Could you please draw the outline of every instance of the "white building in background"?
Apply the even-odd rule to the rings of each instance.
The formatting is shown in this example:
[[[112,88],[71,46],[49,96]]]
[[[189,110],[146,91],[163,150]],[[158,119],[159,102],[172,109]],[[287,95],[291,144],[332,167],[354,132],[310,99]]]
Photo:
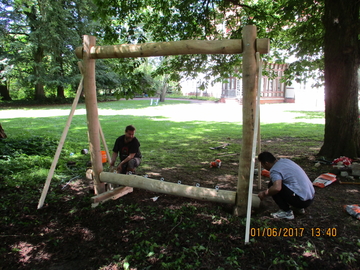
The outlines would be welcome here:
[[[324,110],[325,106],[325,91],[324,86],[320,87],[313,87],[314,83],[313,81],[309,81],[305,82],[300,82],[302,83],[293,82],[291,86],[293,89],[295,97],[295,103],[300,106],[304,108],[313,108],[315,109]]]
[[[235,77],[228,78],[226,83],[216,83],[203,91],[199,89],[200,82],[204,79],[200,75],[198,78],[189,80],[184,80],[180,83],[182,92],[184,95],[203,96],[228,99],[235,99],[242,103],[242,80]],[[270,79],[264,75],[262,79],[262,84],[261,103],[282,103],[287,102],[292,104],[295,100],[295,96],[292,88],[287,89],[286,85],[280,79],[282,78],[286,65],[284,64],[268,64],[266,68],[272,70],[276,77]]]
[[[209,84],[207,88],[204,90],[200,90],[199,86],[200,86],[202,79],[200,75],[198,78],[194,79],[184,79],[180,82],[181,88],[183,95],[188,96],[209,97],[221,98],[222,90],[221,92],[222,87],[222,83],[218,82],[213,85]]]
[[[312,88],[313,81],[308,81],[305,83],[298,83],[294,82],[288,87],[281,79],[287,66],[286,64],[269,64],[265,67],[275,73],[275,78],[269,78],[264,75],[262,79],[261,104],[270,103],[297,103],[295,104],[311,107],[315,107],[321,109],[324,107],[324,88]],[[198,88],[203,79],[200,75],[197,79],[183,79],[180,83],[183,95],[194,96],[202,96],[237,100],[241,103],[242,101],[242,80],[235,77],[231,77],[227,79],[227,83],[216,83],[212,86],[209,84],[208,88],[202,91]]]

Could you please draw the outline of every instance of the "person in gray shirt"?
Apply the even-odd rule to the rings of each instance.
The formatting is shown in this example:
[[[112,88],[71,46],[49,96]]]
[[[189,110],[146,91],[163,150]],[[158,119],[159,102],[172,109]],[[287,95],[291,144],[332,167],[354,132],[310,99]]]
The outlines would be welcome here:
[[[258,196],[262,201],[266,196],[271,196],[280,209],[277,213],[271,213],[272,217],[277,218],[294,219],[294,216],[292,208],[296,209],[300,213],[305,213],[305,208],[311,205],[314,199],[315,191],[312,183],[302,168],[297,164],[289,159],[277,159],[269,152],[263,152],[258,155],[258,159],[264,169],[270,171],[270,180],[268,187],[265,191],[261,191]]]

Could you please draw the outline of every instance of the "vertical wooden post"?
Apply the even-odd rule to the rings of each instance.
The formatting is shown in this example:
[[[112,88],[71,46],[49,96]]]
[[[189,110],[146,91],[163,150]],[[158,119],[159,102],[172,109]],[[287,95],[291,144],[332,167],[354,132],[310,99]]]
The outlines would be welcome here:
[[[88,134],[89,136],[90,144],[89,148],[91,153],[91,158],[94,176],[94,186],[95,194],[99,194],[105,192],[105,184],[100,182],[99,174],[103,171],[101,152],[100,143],[100,137],[99,133],[100,127],[98,115],[97,98],[96,92],[95,69],[95,60],[90,58],[90,51],[92,47],[96,45],[96,39],[94,36],[84,35],[83,42],[83,46],[84,76],[84,84],[85,100],[87,115]]]
[[[240,155],[236,204],[234,208],[234,215],[246,215],[250,174],[250,168],[252,160],[252,151],[254,128],[254,120],[256,109],[256,95],[257,97],[256,84],[257,68],[255,55],[256,51],[255,47],[256,35],[256,26],[250,25],[244,27],[242,32],[243,34],[243,106],[243,112],[242,147]]]
[[[261,151],[261,130],[260,121],[260,117],[259,115],[258,124],[259,122],[258,132],[257,141],[258,139],[257,146],[257,153],[259,154]],[[259,161],[257,165],[258,173],[258,188],[260,191],[262,187],[261,178],[261,172],[262,168],[260,163]]]

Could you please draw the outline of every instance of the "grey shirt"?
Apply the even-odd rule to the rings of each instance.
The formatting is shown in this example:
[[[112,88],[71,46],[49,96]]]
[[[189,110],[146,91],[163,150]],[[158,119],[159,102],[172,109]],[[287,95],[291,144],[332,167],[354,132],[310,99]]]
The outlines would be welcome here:
[[[297,195],[304,201],[314,198],[315,191],[313,185],[311,181],[308,177],[305,172],[299,165],[292,161],[288,159],[279,159],[273,166],[270,170],[270,176],[272,183],[278,180],[282,180],[282,183],[291,190]]]

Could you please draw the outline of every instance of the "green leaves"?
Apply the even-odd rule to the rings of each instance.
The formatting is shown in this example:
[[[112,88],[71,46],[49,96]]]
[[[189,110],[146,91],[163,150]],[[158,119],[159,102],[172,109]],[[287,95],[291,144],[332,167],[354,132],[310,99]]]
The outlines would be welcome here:
[[[295,76],[289,72],[287,74],[289,79],[295,78],[302,79],[306,77],[316,77],[322,79],[322,74],[315,71],[323,68],[323,59],[322,54],[324,30],[322,24],[322,16],[324,12],[324,3],[320,1],[277,0],[247,1],[243,2],[210,0],[206,1],[188,0],[184,1],[174,0],[170,1],[160,0],[114,1],[95,1],[100,6],[98,17],[106,26],[110,36],[115,37],[110,32],[119,33],[119,40],[132,43],[141,42],[156,42],[173,41],[185,39],[215,39],[232,38],[241,39],[243,25],[252,24],[257,26],[259,38],[270,38],[272,51],[270,55],[266,56],[267,61],[284,63],[289,56],[296,56],[300,60],[293,63],[291,71],[297,69],[301,75]],[[240,66],[241,56],[204,56],[192,55],[190,56],[176,56],[166,63],[167,69],[172,73],[180,73],[185,77],[195,77],[201,73],[205,73],[207,77],[206,81],[213,80],[221,81],[233,73],[236,66]],[[108,6],[113,6],[109,13]],[[121,30],[116,26],[122,25]],[[163,68],[164,63],[158,69]]]
[[[2,29],[0,38],[2,42],[1,51],[1,59],[8,59],[7,66],[8,70],[3,78],[10,86],[10,95],[16,99],[25,97],[20,94],[24,94],[26,98],[33,97],[34,93],[30,90],[36,86],[37,91],[36,95],[39,99],[51,95],[60,89],[70,88],[78,82],[78,68],[73,50],[80,44],[82,35],[96,32],[99,28],[92,22],[91,15],[95,8],[91,0],[81,1],[50,1],[46,0],[28,1],[8,1],[2,0],[1,4],[7,11],[0,14],[0,24]],[[58,92],[54,94],[64,98],[63,93]]]
[[[32,155],[46,156],[50,154],[55,152],[57,147],[58,142],[53,139],[46,138],[39,136],[32,136],[34,137],[19,139],[21,138],[8,138],[4,140],[0,140],[0,159],[4,159],[6,156],[10,157],[14,157],[19,154]]]

